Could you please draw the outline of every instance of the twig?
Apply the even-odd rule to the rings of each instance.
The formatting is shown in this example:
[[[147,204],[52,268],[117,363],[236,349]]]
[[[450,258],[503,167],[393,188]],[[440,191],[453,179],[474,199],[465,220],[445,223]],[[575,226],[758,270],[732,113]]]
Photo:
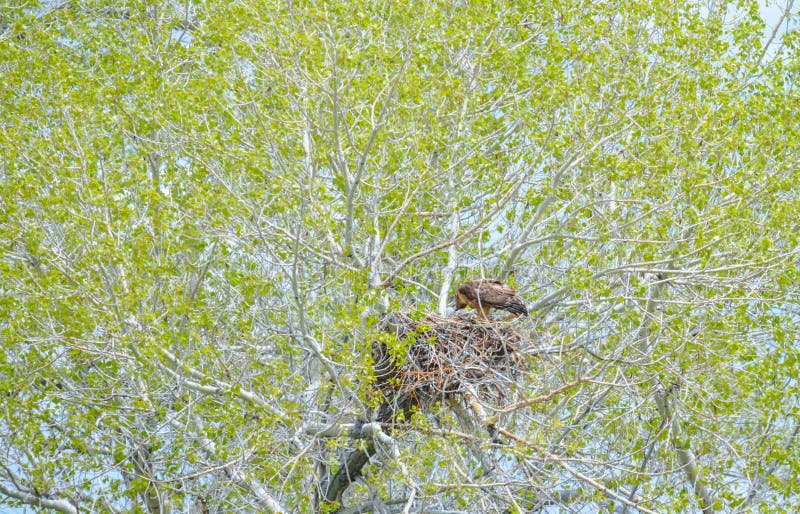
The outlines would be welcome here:
[[[639,511],[648,514],[657,514],[656,512],[640,505],[624,497],[599,483],[598,481],[582,473],[571,466],[558,457],[552,454],[540,446],[516,435],[500,427],[495,427],[498,432],[507,438],[517,442],[533,449],[542,456],[545,460],[557,463],[561,466],[568,472],[578,479],[589,484],[602,492],[603,494]]]
[[[563,385],[559,387],[547,394],[528,399],[508,406],[502,409],[495,411],[499,414],[506,414],[510,412],[524,408],[531,405],[545,402],[550,400],[559,394],[575,387],[582,383],[582,379],[578,378],[577,380]]]

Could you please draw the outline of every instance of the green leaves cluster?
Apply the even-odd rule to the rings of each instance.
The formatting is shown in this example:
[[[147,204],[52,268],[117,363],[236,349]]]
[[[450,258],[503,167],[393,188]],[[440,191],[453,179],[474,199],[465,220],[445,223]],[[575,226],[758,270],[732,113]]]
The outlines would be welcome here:
[[[310,426],[354,421],[366,411],[367,347],[382,312],[431,310],[452,282],[485,274],[513,282],[535,314],[521,329],[551,360],[530,359],[509,391],[517,399],[542,395],[579,376],[593,376],[576,393],[504,418],[510,430],[539,445],[627,498],[649,498],[648,509],[671,511],[704,507],[677,459],[675,440],[695,452],[699,472],[719,511],[798,503],[796,458],[798,180],[798,35],[795,12],[788,12],[770,47],[765,47],[765,25],[757,2],[677,3],[621,2],[334,3],[224,2],[179,3],[38,2],[0,12],[0,360],[0,452],[4,457],[1,506],[57,498],[90,510],[183,510],[207,504],[226,510],[314,509],[313,493],[346,440],[325,447]],[[400,464],[370,467],[369,487],[390,494],[415,495],[418,508],[535,508],[566,483],[560,500],[574,508],[610,501],[594,488],[528,446],[513,447],[500,469],[525,487],[498,489],[479,447],[470,440],[428,439],[401,442]],[[675,420],[661,417],[655,399],[664,397]],[[369,488],[344,497],[347,506],[369,497]],[[397,358],[411,341],[391,341]]]

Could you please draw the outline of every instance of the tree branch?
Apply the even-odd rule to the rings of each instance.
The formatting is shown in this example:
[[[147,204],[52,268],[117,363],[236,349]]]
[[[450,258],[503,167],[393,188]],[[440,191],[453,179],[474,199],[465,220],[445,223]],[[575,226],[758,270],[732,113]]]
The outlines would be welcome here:
[[[775,458],[764,472],[765,473],[756,476],[751,485],[746,500],[737,508],[736,512],[741,512],[751,505],[757,494],[759,489],[766,483],[766,479],[776,470],[779,464],[784,461]],[[790,434],[787,437],[782,447],[784,451],[792,447],[795,439],[800,431],[800,423],[796,423],[794,428]]]
[[[47,497],[50,495],[36,494],[15,489],[11,489],[0,483],[0,492],[25,504],[37,507],[51,509],[66,514],[79,514],[79,508],[67,499],[58,499]]]
[[[468,230],[458,236],[433,247],[423,250],[412,255],[402,261],[380,285],[380,287],[387,288],[391,286],[398,274],[410,264],[419,259],[428,255],[460,243],[473,235],[484,228],[483,227],[493,220],[494,216],[504,208],[507,204],[516,194],[523,183],[525,177],[521,176],[511,187],[504,197],[499,200],[497,206]]]
[[[508,438],[533,449],[542,456],[545,460],[557,463],[576,478],[594,487],[607,496],[638,510],[646,514],[657,514],[656,512],[632,501],[604,486],[596,480],[582,473],[574,468],[562,459],[546,450],[535,443],[526,440],[500,427],[495,427],[499,433]]]
[[[578,378],[577,380],[563,385],[557,388],[548,394],[539,396],[518,402],[496,411],[499,414],[506,414],[510,412],[524,408],[528,406],[548,401],[563,392],[578,386],[582,383],[582,379]]]
[[[711,495],[708,489],[700,479],[700,473],[696,462],[696,458],[682,430],[676,413],[669,408],[668,399],[669,392],[665,391],[656,394],[655,400],[658,411],[662,418],[670,424],[670,439],[676,450],[681,467],[688,479],[700,501],[703,514],[711,514],[715,512]]]
[[[395,445],[394,440],[382,431],[379,423],[367,423],[353,429],[350,437],[366,439],[366,448],[352,450],[345,455],[339,468],[336,473],[328,472],[320,482],[319,489],[324,503],[330,503],[341,500],[342,494],[360,474],[363,467],[368,463],[370,458],[376,451],[376,442],[380,441],[382,444]]]

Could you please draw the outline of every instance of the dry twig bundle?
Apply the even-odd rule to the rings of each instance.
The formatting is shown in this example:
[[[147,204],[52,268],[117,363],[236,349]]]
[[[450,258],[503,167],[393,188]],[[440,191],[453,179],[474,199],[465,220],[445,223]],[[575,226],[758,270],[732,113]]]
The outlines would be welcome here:
[[[377,416],[380,421],[387,421],[399,410],[407,411],[415,405],[424,411],[434,402],[469,392],[480,395],[481,400],[503,401],[513,379],[512,374],[521,360],[519,349],[523,338],[505,323],[488,321],[466,316],[442,317],[432,313],[419,320],[414,320],[406,314],[389,314],[382,320],[381,330],[396,336],[399,341],[409,344],[404,355],[393,359],[386,345],[380,341],[372,344],[377,389],[383,394],[385,403],[381,407]]]

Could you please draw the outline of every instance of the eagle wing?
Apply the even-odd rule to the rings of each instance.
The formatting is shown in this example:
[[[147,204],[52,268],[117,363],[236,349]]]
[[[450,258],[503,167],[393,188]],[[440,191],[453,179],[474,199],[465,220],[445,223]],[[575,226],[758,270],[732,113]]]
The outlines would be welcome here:
[[[468,282],[459,286],[458,291],[471,307],[478,309],[486,309],[491,308],[503,310],[516,314],[528,315],[528,311],[513,288],[499,281],[490,279],[485,279]]]

